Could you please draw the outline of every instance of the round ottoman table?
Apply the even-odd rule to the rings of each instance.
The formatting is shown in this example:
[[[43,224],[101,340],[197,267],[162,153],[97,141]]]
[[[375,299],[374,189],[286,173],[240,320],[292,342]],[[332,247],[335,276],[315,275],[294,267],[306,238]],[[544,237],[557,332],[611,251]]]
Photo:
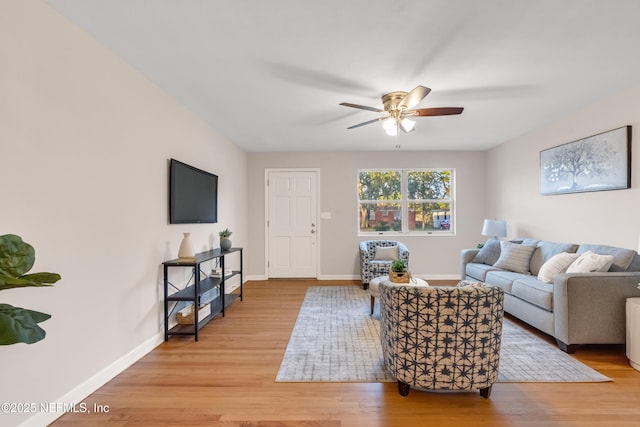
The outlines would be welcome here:
[[[380,283],[384,282],[389,284],[396,285],[404,285],[420,287],[429,287],[428,283],[424,280],[418,278],[412,277],[409,283],[397,283],[389,281],[389,276],[380,276],[370,280],[368,291],[369,290],[371,302],[371,315],[373,315],[374,310],[375,298],[380,296],[379,289]]]

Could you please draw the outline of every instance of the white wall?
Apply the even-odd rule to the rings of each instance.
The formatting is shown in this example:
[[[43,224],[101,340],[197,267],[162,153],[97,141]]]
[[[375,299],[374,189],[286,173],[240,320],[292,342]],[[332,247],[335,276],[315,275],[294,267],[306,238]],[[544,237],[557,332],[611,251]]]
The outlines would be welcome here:
[[[487,154],[488,215],[507,220],[509,237],[531,237],[560,242],[591,243],[601,243],[638,250],[640,225],[638,214],[640,210],[640,147],[640,86],[596,103],[492,150]],[[620,127],[625,125],[632,125],[632,180],[630,189],[598,192],[545,196],[539,195],[539,151]]]
[[[36,249],[36,264],[32,271],[52,271],[62,274],[62,280],[51,288],[27,288],[0,292],[1,302],[49,313],[54,317],[41,324],[48,333],[44,341],[31,345],[20,344],[0,347],[0,402],[68,402],[87,393],[162,340],[162,261],[175,257],[184,231],[190,231],[196,251],[218,245],[217,231],[228,226],[234,231],[233,240],[236,245],[245,245],[247,155],[122,61],[39,0],[0,2],[0,214],[0,234],[19,234]],[[167,224],[168,159],[173,157],[220,175],[219,224],[179,226]],[[15,425],[28,419],[28,414],[0,414],[0,425]],[[31,418],[32,425],[42,425],[59,414]]]
[[[358,236],[357,173],[359,169],[376,168],[420,168],[439,167],[456,169],[456,197],[457,203],[456,236],[416,236],[396,237],[407,244],[411,252],[410,269],[416,276],[434,279],[454,279],[459,277],[459,254],[461,249],[475,246],[486,239],[480,235],[485,212],[485,152],[442,152],[436,151],[410,152],[398,150],[390,152],[343,152],[249,153],[249,198],[251,202],[251,211],[249,215],[249,231],[253,250],[249,257],[250,269],[249,274],[258,277],[265,275],[265,248],[264,171],[268,168],[320,168],[320,212],[331,212],[331,220],[319,220],[319,246],[320,252],[319,279],[354,279],[360,277],[358,243],[368,237]]]

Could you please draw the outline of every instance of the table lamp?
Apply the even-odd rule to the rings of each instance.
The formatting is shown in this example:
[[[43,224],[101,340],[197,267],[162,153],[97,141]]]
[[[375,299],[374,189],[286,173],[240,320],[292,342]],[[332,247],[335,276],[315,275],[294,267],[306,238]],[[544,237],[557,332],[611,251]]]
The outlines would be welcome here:
[[[489,219],[485,219],[483,224],[482,233],[483,236],[491,236],[496,239],[500,237],[506,237],[507,233],[506,232],[506,221],[501,220]]]

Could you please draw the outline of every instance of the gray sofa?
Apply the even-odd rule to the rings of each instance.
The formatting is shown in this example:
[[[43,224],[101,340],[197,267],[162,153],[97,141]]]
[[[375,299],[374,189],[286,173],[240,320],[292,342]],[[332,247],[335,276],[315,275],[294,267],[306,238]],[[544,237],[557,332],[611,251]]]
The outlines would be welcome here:
[[[519,239],[506,242],[493,239],[488,241],[482,249],[464,249],[461,254],[461,278],[483,282],[503,288],[505,295],[504,307],[505,311],[555,338],[558,345],[564,352],[573,353],[580,344],[625,344],[626,330],[625,302],[627,297],[640,297],[640,256],[633,250],[603,245],[558,243],[528,239]],[[574,260],[581,255],[583,260],[592,257],[601,258],[611,263],[604,262],[599,268],[606,271],[576,272],[571,270],[581,270],[578,262],[569,261],[575,266],[565,267],[555,274],[549,275],[554,269],[549,267],[558,259],[570,257]]]

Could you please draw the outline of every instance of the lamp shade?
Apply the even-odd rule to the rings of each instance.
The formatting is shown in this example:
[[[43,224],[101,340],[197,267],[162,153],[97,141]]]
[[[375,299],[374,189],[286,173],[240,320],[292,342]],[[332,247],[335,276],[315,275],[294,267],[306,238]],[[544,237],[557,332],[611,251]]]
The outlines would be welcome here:
[[[506,222],[502,220],[485,219],[483,225],[482,231],[482,235],[487,236],[492,236],[496,238],[501,237],[506,237],[507,233],[506,232]]]

